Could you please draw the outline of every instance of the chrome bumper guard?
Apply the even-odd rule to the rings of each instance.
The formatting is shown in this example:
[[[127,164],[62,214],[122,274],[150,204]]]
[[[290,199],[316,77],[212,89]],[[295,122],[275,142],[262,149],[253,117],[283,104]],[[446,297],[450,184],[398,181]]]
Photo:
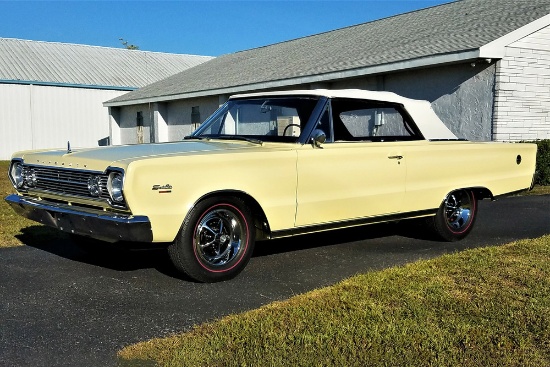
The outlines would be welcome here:
[[[5,200],[19,215],[65,232],[86,236],[110,242],[124,241],[139,242],[152,242],[152,233],[150,221],[147,216],[135,216],[105,212],[97,210],[82,208],[76,209],[72,206],[43,201],[13,194],[6,197]]]

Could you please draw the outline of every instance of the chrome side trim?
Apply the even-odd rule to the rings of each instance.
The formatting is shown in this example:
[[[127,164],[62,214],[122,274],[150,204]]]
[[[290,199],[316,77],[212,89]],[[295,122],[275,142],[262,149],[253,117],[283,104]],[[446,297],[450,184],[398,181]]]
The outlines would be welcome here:
[[[33,189],[28,189],[24,192],[27,198],[33,197],[37,200],[43,199],[61,202],[66,203],[68,206],[72,204],[82,205],[86,205],[90,207],[96,207],[99,211],[101,208],[112,209],[117,209],[110,205],[109,201],[105,199],[101,198],[85,198],[85,197],[67,194],[58,194],[50,192],[45,190]]]
[[[136,216],[80,207],[76,209],[70,205],[54,203],[32,198],[11,194],[4,199],[19,215],[65,232],[86,236],[110,242],[124,241],[139,242],[152,242],[153,236],[149,218],[145,216]]]
[[[347,221],[328,223],[303,227],[299,227],[291,229],[271,232],[270,238],[274,239],[324,231],[354,227],[385,222],[389,222],[435,215],[439,208],[433,209],[388,215],[356,219]]]

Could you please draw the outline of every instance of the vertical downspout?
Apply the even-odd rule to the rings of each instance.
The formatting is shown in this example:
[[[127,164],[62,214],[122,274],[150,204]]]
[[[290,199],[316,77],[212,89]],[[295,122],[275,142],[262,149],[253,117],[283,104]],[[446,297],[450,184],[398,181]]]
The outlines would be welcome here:
[[[148,102],[149,121],[148,121],[150,128],[149,139],[149,143],[156,143],[157,141],[155,134],[156,134],[155,121],[155,115],[154,117],[155,112],[153,111],[151,102]]]
[[[491,131],[491,141],[494,141],[496,138],[496,124],[495,117],[497,108],[496,103],[499,91],[497,81],[497,76],[499,72],[501,60],[499,58],[494,65],[493,81],[492,94],[492,110],[491,108],[492,113],[490,121],[492,122],[490,127]]]
[[[385,91],[385,75],[383,74],[376,76],[376,85],[377,91]]]

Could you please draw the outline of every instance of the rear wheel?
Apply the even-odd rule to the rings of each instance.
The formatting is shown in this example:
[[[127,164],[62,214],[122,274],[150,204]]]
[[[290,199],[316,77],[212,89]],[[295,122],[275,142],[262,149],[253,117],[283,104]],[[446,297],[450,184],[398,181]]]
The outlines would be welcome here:
[[[217,197],[207,199],[198,203],[188,214],[176,239],[168,248],[169,255],[176,268],[196,280],[202,282],[216,282],[230,279],[238,275],[248,263],[253,250],[255,239],[255,231],[250,210],[242,200],[234,197]]]
[[[437,213],[434,217],[428,219],[428,223],[435,234],[441,239],[447,241],[456,241],[464,238],[472,231],[477,215],[477,201],[472,191],[465,189],[461,189],[449,193],[441,205]]]

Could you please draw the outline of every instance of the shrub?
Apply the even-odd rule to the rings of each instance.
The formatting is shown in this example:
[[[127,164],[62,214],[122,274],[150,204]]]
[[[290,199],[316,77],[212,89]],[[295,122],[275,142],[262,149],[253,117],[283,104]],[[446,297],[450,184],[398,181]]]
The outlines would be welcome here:
[[[550,185],[550,139],[543,140],[539,140],[531,142],[537,144],[538,148],[537,153],[536,167],[535,180],[535,184],[540,185]]]

